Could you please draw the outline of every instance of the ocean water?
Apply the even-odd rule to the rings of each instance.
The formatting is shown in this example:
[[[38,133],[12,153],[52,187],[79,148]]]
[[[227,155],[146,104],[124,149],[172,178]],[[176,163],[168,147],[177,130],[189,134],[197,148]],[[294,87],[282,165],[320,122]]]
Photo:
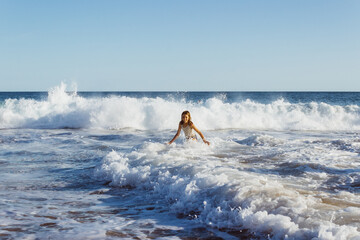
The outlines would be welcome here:
[[[97,92],[68,92],[63,83],[48,92],[0,93],[0,239],[360,239],[360,93],[326,92]],[[166,144],[175,134],[183,110],[190,110],[194,123],[211,143],[210,147],[201,142],[185,141],[182,134],[172,145]]]

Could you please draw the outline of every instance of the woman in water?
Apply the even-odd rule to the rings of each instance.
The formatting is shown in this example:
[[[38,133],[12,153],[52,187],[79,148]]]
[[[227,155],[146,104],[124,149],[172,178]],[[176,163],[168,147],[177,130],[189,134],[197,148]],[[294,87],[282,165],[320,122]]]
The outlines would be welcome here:
[[[170,144],[174,142],[180,134],[181,130],[182,129],[184,133],[187,140],[191,139],[193,140],[197,140],[196,134],[192,131],[194,130],[200,135],[204,143],[205,143],[209,145],[211,144],[206,140],[205,139],[203,135],[195,126],[191,120],[191,116],[189,111],[184,111],[181,116],[181,120],[182,119],[179,123],[179,126],[177,132],[173,138],[168,144]]]

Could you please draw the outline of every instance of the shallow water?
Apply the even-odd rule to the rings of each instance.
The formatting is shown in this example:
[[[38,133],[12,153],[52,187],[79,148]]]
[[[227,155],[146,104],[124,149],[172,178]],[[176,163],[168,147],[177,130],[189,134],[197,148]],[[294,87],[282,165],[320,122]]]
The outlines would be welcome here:
[[[290,102],[285,99],[273,101],[263,97],[262,102],[249,99],[243,101],[226,98],[226,94],[191,95],[192,100],[170,98],[169,94],[162,96],[134,96],[94,95],[82,96],[57,89],[44,98],[43,94],[28,98],[5,98],[0,108],[1,129],[0,142],[0,238],[5,239],[172,239],[313,239],[360,239],[360,130],[358,104],[357,100],[349,105],[343,100],[337,105],[331,102]],[[184,109],[190,109],[195,123],[210,142],[210,146],[195,141],[185,142],[181,136],[172,146],[166,144],[175,134],[179,113]],[[218,122],[211,121],[218,112]],[[155,113],[163,114],[160,122]],[[246,112],[249,119],[241,117]],[[317,124],[311,125],[317,121],[326,122]]]
[[[170,213],[168,201],[157,197],[150,191],[141,186],[133,186],[129,185],[117,186],[94,177],[96,173],[96,168],[107,154],[113,150],[127,152],[134,148],[129,142],[131,138],[133,143],[151,139],[153,133],[116,131],[50,130],[17,130],[2,130],[1,139],[1,185],[0,189],[1,199],[0,232],[2,238],[25,238],[29,239],[42,238],[61,238],[74,239],[90,238],[101,239],[105,237],[138,238],[157,238],[161,237],[188,238],[196,236],[203,238],[214,236],[220,236],[228,238],[228,234],[224,233],[217,229],[208,229],[200,223],[195,223],[187,216],[180,216],[182,212],[176,213]]]

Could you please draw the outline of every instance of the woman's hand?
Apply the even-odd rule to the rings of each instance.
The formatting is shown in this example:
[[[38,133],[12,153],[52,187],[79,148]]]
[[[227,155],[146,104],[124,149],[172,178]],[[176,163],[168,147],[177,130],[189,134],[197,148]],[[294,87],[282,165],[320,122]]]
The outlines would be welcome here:
[[[206,141],[208,140],[202,139],[204,140],[202,141],[208,145],[210,145],[210,142]]]

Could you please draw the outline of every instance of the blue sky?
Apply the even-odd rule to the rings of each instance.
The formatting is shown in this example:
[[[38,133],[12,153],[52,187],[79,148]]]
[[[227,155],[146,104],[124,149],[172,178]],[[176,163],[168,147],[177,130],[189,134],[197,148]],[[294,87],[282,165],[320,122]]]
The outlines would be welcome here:
[[[63,82],[70,84],[76,83],[79,91],[243,91],[360,91],[360,0],[285,0],[281,1],[255,0],[242,1],[236,0],[169,1],[73,0],[50,1],[46,0],[0,0],[0,91],[45,91]]]

